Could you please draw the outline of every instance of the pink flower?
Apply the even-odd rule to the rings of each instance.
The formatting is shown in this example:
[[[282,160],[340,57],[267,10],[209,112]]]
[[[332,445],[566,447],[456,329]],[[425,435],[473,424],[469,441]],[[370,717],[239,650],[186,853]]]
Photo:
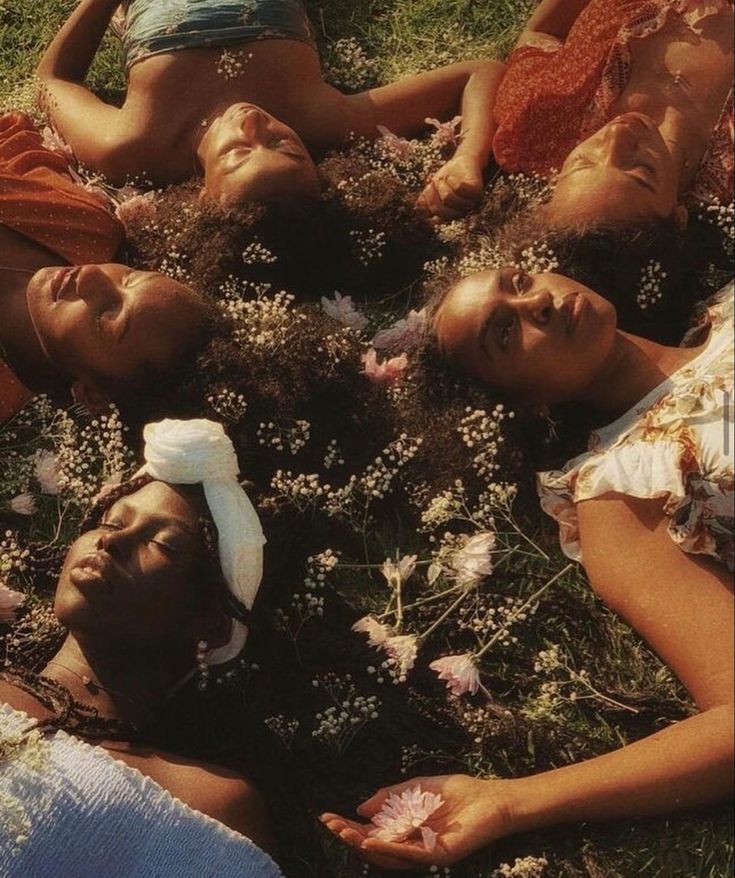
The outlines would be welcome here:
[[[495,534],[490,532],[481,532],[471,537],[462,548],[453,556],[451,564],[457,583],[461,585],[469,585],[492,573],[493,568],[491,555],[496,543]]]
[[[390,559],[386,559],[381,569],[382,572],[389,585],[394,585],[396,581],[401,582],[405,581],[411,576],[415,569],[417,559],[417,555],[406,555],[396,564]]]
[[[17,514],[29,516],[34,514],[36,511],[36,504],[32,494],[28,493],[22,493],[13,498],[10,502],[10,508]]]
[[[376,647],[382,647],[392,635],[392,630],[387,626],[379,622],[373,617],[369,615],[360,619],[353,625],[351,630],[357,633],[367,634],[369,645]]]
[[[154,222],[156,218],[156,209],[155,196],[153,192],[147,192],[143,194],[135,194],[127,198],[117,205],[116,210],[116,214],[118,218],[126,227],[132,223],[143,225]]]
[[[36,459],[35,472],[36,478],[41,488],[42,493],[56,495],[60,493],[60,477],[58,460],[55,454],[47,450],[42,450],[37,453]]]
[[[406,317],[398,320],[392,326],[377,333],[372,342],[373,347],[382,351],[391,351],[399,349],[408,350],[415,348],[419,343],[425,331],[426,325],[425,310],[417,311],[412,309]]]
[[[54,153],[61,155],[70,161],[74,161],[74,155],[70,146],[64,142],[58,133],[49,126],[45,126],[42,131],[42,144],[44,148]]]
[[[378,363],[375,348],[370,348],[367,353],[362,356],[362,360],[364,367],[362,372],[371,382],[379,384],[390,384],[402,377],[408,366],[408,359],[405,353],[387,360],[382,363]]]
[[[378,143],[384,156],[395,161],[405,161],[410,159],[413,155],[415,151],[415,144],[405,139],[398,136],[382,125],[378,125],[377,128],[381,136],[378,141]]]
[[[383,644],[381,648],[385,651],[398,668],[400,676],[405,676],[414,666],[417,655],[419,642],[415,635],[397,635],[389,637]]]
[[[468,653],[460,655],[450,655],[434,661],[428,666],[438,674],[439,679],[447,681],[446,685],[453,695],[459,696],[467,692],[476,693],[479,685],[479,673],[472,654]]]
[[[463,116],[459,115],[448,121],[443,123],[436,119],[432,118],[426,118],[425,123],[436,130],[432,135],[432,140],[434,144],[440,147],[451,145],[456,146],[459,141],[459,129]]]
[[[380,811],[372,819],[375,828],[370,830],[369,835],[387,842],[402,842],[417,834],[421,835],[426,850],[431,852],[435,848],[437,834],[424,824],[444,803],[440,795],[422,791],[421,785],[402,790],[401,795],[389,794],[384,802]]]
[[[354,307],[351,296],[341,296],[339,292],[335,292],[335,297],[333,300],[326,297],[321,298],[322,308],[326,314],[344,326],[361,331],[368,325],[369,320]]]
[[[15,619],[15,613],[17,609],[25,600],[24,595],[11,589],[4,584],[0,582],[0,623],[5,624],[11,624]]]

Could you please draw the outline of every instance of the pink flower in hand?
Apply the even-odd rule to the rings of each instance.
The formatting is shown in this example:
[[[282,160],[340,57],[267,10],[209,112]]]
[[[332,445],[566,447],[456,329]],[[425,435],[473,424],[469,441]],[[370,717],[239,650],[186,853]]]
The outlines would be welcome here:
[[[375,828],[370,830],[369,835],[387,842],[402,842],[417,834],[421,835],[426,850],[430,852],[435,848],[437,834],[424,824],[444,803],[443,799],[437,794],[422,791],[421,786],[418,785],[404,790],[400,795],[389,794],[384,802],[380,811],[372,819]]]
[[[368,615],[360,619],[353,625],[351,630],[357,633],[362,633],[368,635],[368,642],[371,646],[382,647],[392,635],[392,630],[387,626],[379,622],[372,616]]]
[[[372,382],[378,384],[390,384],[402,377],[408,366],[408,359],[405,353],[387,360],[382,363],[378,363],[377,358],[377,354],[374,348],[370,348],[367,353],[362,356],[363,368],[362,373]]]
[[[25,600],[24,595],[11,589],[4,584],[0,582],[0,623],[5,624],[11,624],[15,619],[15,613],[17,609]]]
[[[468,653],[460,655],[450,655],[434,661],[428,666],[438,674],[439,679],[446,681],[447,688],[451,690],[452,694],[458,696],[462,695],[469,691],[472,695],[476,693],[479,685],[479,673],[472,654]]]

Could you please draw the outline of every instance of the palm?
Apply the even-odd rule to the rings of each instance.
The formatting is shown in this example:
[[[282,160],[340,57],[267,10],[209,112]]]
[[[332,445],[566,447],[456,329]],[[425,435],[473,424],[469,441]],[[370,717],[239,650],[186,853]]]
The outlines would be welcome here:
[[[493,782],[483,781],[460,775],[442,777],[420,778],[380,791],[357,810],[363,817],[372,818],[380,809],[388,793],[400,794],[404,789],[420,784],[423,790],[439,794],[444,804],[425,822],[437,835],[436,849],[429,853],[420,841],[413,838],[399,843],[385,842],[369,836],[374,824],[348,820],[332,813],[322,817],[328,828],[348,844],[360,850],[367,859],[382,867],[392,869],[409,869],[418,865],[449,865],[465,857],[503,833],[504,819],[500,796],[493,793]]]

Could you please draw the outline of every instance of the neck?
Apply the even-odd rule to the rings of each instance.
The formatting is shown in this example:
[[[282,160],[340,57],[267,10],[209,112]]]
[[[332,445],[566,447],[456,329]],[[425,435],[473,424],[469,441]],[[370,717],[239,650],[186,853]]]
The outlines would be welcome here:
[[[595,409],[610,419],[618,417],[630,409],[650,392],[698,354],[701,348],[684,348],[664,346],[638,336],[618,331],[612,352],[601,371],[579,397],[578,401]]]
[[[0,267],[0,312],[2,316],[0,323],[0,349],[8,365],[28,388],[37,391],[49,391],[59,386],[58,370],[54,369],[40,343],[31,318],[26,295],[28,283],[34,272],[30,270]]]
[[[123,721],[139,728],[147,726],[160,712],[168,696],[185,675],[186,671],[143,658],[136,661],[136,656],[129,650],[114,651],[106,644],[100,647],[69,634],[61,648],[43,670],[42,674],[64,685],[78,701],[95,707],[101,716]]]

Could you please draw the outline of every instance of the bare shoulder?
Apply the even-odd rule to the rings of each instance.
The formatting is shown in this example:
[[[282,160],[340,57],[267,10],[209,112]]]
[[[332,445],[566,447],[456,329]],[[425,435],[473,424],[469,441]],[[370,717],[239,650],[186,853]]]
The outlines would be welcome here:
[[[192,760],[159,750],[143,750],[131,752],[114,752],[113,755],[154,780],[186,805],[218,821],[247,837],[266,850],[272,847],[266,806],[264,798],[252,782],[243,776],[229,769],[211,764]]]

